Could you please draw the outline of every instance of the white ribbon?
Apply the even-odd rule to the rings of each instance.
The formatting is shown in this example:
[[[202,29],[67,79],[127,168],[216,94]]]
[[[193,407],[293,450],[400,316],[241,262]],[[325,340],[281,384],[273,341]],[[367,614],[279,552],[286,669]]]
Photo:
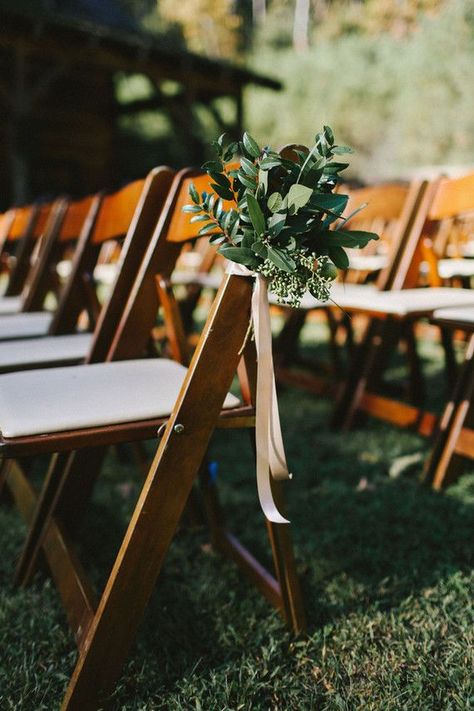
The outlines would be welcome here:
[[[263,511],[268,520],[275,523],[290,523],[287,519],[281,515],[274,500],[271,485],[271,476],[277,480],[290,479],[291,475],[288,471],[281,430],[272,353],[272,337],[266,279],[262,275],[250,271],[245,266],[230,262],[225,273],[240,276],[251,277],[255,279],[251,308],[257,356],[256,409],[256,460],[258,497]]]

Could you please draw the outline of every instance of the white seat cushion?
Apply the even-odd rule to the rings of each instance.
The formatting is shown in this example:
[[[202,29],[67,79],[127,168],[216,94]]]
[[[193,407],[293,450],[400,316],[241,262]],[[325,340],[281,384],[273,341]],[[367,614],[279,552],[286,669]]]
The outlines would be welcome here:
[[[369,287],[353,285],[349,290],[349,284],[345,292],[338,290],[333,290],[331,297],[334,303],[343,309],[349,311],[386,314],[401,317],[419,314],[429,315],[437,309],[454,306],[474,306],[474,290],[449,288],[449,287],[409,289],[394,291],[380,292]],[[303,308],[321,308],[321,303],[312,297],[305,295]]]
[[[97,281],[109,286],[113,285],[118,271],[118,262],[116,263],[110,263],[98,264],[94,269],[94,277]],[[56,268],[57,272],[61,279],[65,280],[70,276],[72,269],[72,262],[69,260],[63,260],[58,263]]]
[[[0,430],[5,438],[43,434],[165,417],[171,413],[187,371],[185,367],[173,361],[165,359],[144,359],[19,372],[0,376]],[[239,405],[239,399],[229,393],[224,404],[227,409]]]
[[[42,367],[50,364],[77,363],[85,359],[89,351],[93,336],[89,332],[80,334],[75,334],[35,338],[25,340],[21,339],[10,341],[0,342],[0,372],[9,372],[19,369]]]
[[[23,313],[11,315],[6,315],[0,318],[0,341],[5,340],[23,338],[32,338],[46,335],[53,317],[52,313],[46,312],[33,312],[31,313]]]
[[[474,307],[471,307],[465,308],[451,308],[439,309],[434,312],[433,317],[436,319],[440,319],[448,321],[469,323],[474,325]]]
[[[437,264],[439,276],[443,279],[448,279],[456,277],[470,277],[474,276],[474,259],[460,259],[455,258],[451,259],[440,259]]]
[[[95,267],[94,272],[94,278],[99,282],[107,286],[111,286],[114,284],[118,271],[118,263],[117,262],[113,263],[109,263],[99,264]]]
[[[388,265],[388,257],[385,255],[367,255],[351,253],[349,255],[349,268],[359,271],[366,271],[370,272],[382,270]]]
[[[216,290],[220,287],[224,274],[215,272],[211,273],[203,272],[205,273],[181,271],[176,271],[172,273],[171,281],[173,285],[181,285],[185,286],[190,285],[196,285],[204,288],[208,288]]]
[[[5,296],[0,298],[0,315],[5,314],[14,314],[18,312],[21,308],[22,304],[22,296]]]
[[[304,310],[312,310],[326,308],[335,304],[340,305],[355,298],[365,298],[369,299],[371,294],[378,293],[376,287],[372,284],[347,284],[336,282],[331,288],[330,301],[322,302],[313,297],[309,292],[305,293],[301,301],[300,308]],[[270,291],[268,296],[270,304],[279,305],[277,297]]]

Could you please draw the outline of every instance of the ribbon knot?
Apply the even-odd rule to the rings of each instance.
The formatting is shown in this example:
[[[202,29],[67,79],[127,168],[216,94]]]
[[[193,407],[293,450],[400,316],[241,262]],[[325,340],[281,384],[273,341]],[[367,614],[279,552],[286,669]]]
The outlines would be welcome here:
[[[256,406],[256,462],[258,495],[261,507],[267,519],[275,523],[290,523],[287,519],[281,515],[274,500],[271,484],[271,476],[276,480],[290,479],[291,475],[288,471],[282,436],[273,363],[271,325],[266,280],[262,275],[251,271],[242,265],[230,262],[225,273],[241,276],[254,277],[255,281],[251,306],[251,316],[254,328],[257,361]]]

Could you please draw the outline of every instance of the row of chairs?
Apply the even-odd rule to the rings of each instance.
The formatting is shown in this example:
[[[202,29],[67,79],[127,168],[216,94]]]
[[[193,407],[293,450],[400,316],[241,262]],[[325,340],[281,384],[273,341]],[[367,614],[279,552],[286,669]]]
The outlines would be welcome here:
[[[438,452],[445,437],[451,444],[451,451],[442,468],[434,464],[440,458],[434,453],[422,477],[438,489],[449,483],[460,470],[457,453],[473,458],[473,449],[468,427],[469,417],[466,413],[455,444],[445,431],[453,409],[461,396],[463,412],[473,396],[467,390],[468,374],[457,375],[451,334],[462,332],[467,339],[474,316],[474,296],[470,287],[474,272],[474,173],[457,179],[442,178],[431,182],[415,181],[411,185],[389,184],[358,189],[340,188],[349,194],[348,214],[357,212],[350,221],[351,228],[375,231],[382,236],[380,241],[369,243],[367,249],[350,253],[350,264],[343,281],[334,285],[332,292],[333,303],[329,306],[307,295],[299,309],[282,309],[273,301],[273,307],[283,313],[285,322],[276,341],[277,376],[280,383],[296,385],[317,393],[333,392],[337,381],[334,427],[347,431],[363,413],[401,427],[410,427],[425,436],[431,436],[436,429],[434,452]],[[422,365],[418,354],[416,334],[419,321],[428,319],[439,328],[446,359],[448,381],[454,388],[440,420],[425,407],[425,391]],[[332,381],[315,373],[316,367],[299,356],[298,345],[303,326],[315,313],[324,314],[330,333]],[[393,397],[383,378],[399,342],[404,346],[409,375],[408,402]],[[213,262],[203,259],[195,276],[177,275],[179,281],[197,286],[218,288],[219,274],[210,279],[206,266]],[[343,372],[337,339],[343,330],[349,351],[349,367]],[[362,336],[355,346],[352,323],[363,323]],[[464,363],[463,372],[470,368]]]
[[[93,197],[77,240],[72,269],[60,296],[56,312],[37,311],[2,316],[0,327],[10,340],[0,343],[0,349],[9,348],[0,379],[1,450],[4,460],[1,472],[2,486],[13,498],[28,524],[28,534],[16,572],[17,583],[26,584],[34,573],[41,555],[45,556],[63,602],[79,648],[78,661],[64,700],[64,709],[95,709],[113,688],[162,565],[163,559],[191,492],[193,481],[200,472],[207,517],[215,547],[234,559],[295,630],[304,628],[304,617],[288,526],[267,525],[276,570],[273,576],[250,554],[226,527],[214,483],[208,479],[205,455],[214,428],[254,428],[255,354],[250,340],[241,354],[248,327],[252,286],[250,278],[228,276],[219,292],[189,367],[170,358],[148,358],[160,297],[172,305],[172,293],[166,285],[184,245],[197,237],[197,230],[182,211],[191,178],[200,190],[210,189],[207,176],[188,170],[176,174],[168,169],[157,169],[141,182],[110,196]],[[77,532],[108,446],[157,438],[159,445],[103,594],[98,602],[70,540]],[[102,239],[123,240],[115,285],[100,311],[93,333],[74,333],[87,302],[82,284],[90,280]],[[27,474],[38,454],[52,454],[41,492],[35,491]],[[23,337],[33,314],[45,322],[41,337],[29,330],[27,338],[12,340],[12,322],[22,322]],[[241,397],[228,393],[238,368]],[[58,235],[75,205],[66,205]],[[61,350],[65,337],[73,343],[71,355]],[[170,320],[170,341],[177,347],[179,339]]]
[[[472,458],[474,454],[470,409],[472,400],[472,352],[468,341],[464,365],[457,376],[451,335],[461,331],[468,340],[474,321],[474,293],[466,279],[474,276],[474,259],[467,257],[450,259],[436,260],[436,254],[447,254],[451,245],[458,255],[462,248],[472,249],[474,204],[474,173],[457,179],[440,179],[432,183],[422,182],[406,187],[389,185],[352,191],[349,209],[355,209],[366,201],[370,205],[351,220],[351,229],[377,229],[381,235],[385,261],[374,282],[361,284],[360,271],[370,274],[371,255],[357,254],[348,281],[337,285],[333,292],[334,304],[328,307],[307,295],[299,310],[290,312],[277,342],[280,353],[278,375],[281,382],[292,383],[320,392],[327,382],[296,369],[298,365],[297,346],[303,325],[310,314],[325,311],[334,338],[341,323],[348,326],[351,349],[348,370],[344,373],[336,371],[340,381],[333,418],[334,427],[348,431],[362,412],[401,427],[410,427],[426,437],[435,434],[435,445],[423,477],[439,489],[451,480],[461,470],[456,453]],[[417,351],[416,328],[421,320],[428,320],[439,328],[446,356],[447,370],[453,389],[440,420],[426,409],[422,365]],[[404,343],[409,375],[408,402],[393,397],[383,378],[399,342]],[[354,321],[363,317],[362,335],[357,345],[353,345],[349,314]],[[444,274],[447,281],[460,276],[466,289],[440,285],[440,274]],[[384,236],[388,227],[390,238],[387,245]],[[444,251],[434,245],[442,242]]]
[[[26,278],[20,313],[0,317],[0,446],[4,459],[0,484],[11,494],[28,524],[28,535],[16,571],[17,583],[28,584],[44,554],[62,599],[79,648],[78,661],[64,700],[64,709],[94,709],[114,687],[176,527],[192,491],[192,482],[198,474],[202,482],[206,516],[215,548],[232,557],[295,631],[304,628],[304,616],[288,526],[267,523],[276,575],[268,573],[226,527],[215,484],[207,475],[205,452],[214,428],[254,428],[255,356],[252,340],[246,339],[252,286],[250,278],[227,275],[216,297],[190,364],[187,338],[170,280],[180,256],[198,235],[181,208],[187,203],[190,179],[201,191],[209,188],[206,176],[187,170],[178,173],[162,168],[115,194],[89,197],[86,202],[56,204],[41,231],[43,242],[33,266],[34,277],[46,284],[33,309],[24,307],[36,280]],[[160,443],[102,597],[98,602],[70,541],[79,535],[80,525],[108,446],[159,438]],[[369,324],[390,319],[374,308],[374,300],[407,285],[400,276],[414,271],[412,267],[421,238],[414,246],[415,226],[420,223],[419,210],[428,186],[420,184],[418,193],[412,185],[404,204],[399,231],[394,233],[380,293],[371,286],[352,284],[337,286],[343,296],[359,288],[370,294]],[[473,339],[471,335],[460,385],[449,414],[440,419],[443,444],[436,447],[431,462],[445,462],[455,451],[473,456],[471,422],[465,406],[466,382],[472,387]],[[116,279],[108,299],[101,307],[92,280],[102,244],[113,240],[121,246]],[[474,300],[466,289],[415,289],[435,295],[439,306],[465,305],[463,328],[471,326]],[[57,290],[55,275],[66,244],[75,246],[71,271],[60,292],[55,314],[43,310],[47,292]],[[143,358],[153,354],[156,314],[161,304],[170,358]],[[33,460],[44,453],[52,455],[41,492],[35,492],[28,476]],[[443,315],[443,325],[460,328],[452,307]],[[228,394],[236,370],[240,387],[240,398]],[[89,332],[77,333],[84,311],[88,313]],[[303,315],[327,307],[304,303]],[[284,510],[281,489],[275,485],[275,496]],[[415,316],[434,314],[432,305]],[[45,277],[37,277],[46,264]],[[365,336],[355,354],[365,345]],[[215,257],[206,256],[209,265]],[[463,202],[459,214],[466,212]]]

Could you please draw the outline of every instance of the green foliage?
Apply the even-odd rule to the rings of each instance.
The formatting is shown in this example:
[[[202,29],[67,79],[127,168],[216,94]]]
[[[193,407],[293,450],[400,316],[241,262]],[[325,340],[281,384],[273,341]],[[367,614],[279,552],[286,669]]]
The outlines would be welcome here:
[[[203,165],[212,180],[211,186],[214,192],[199,195],[194,185],[189,186],[192,203],[183,209],[192,214],[191,222],[206,222],[198,234],[212,234],[211,242],[221,244],[218,250],[226,258],[259,272],[268,278],[270,287],[281,301],[297,306],[306,290],[324,301],[329,298],[330,285],[336,275],[335,266],[347,269],[348,259],[343,247],[362,247],[378,236],[368,232],[343,230],[342,214],[347,204],[347,196],[333,193],[341,173],[348,164],[332,160],[335,155],[349,152],[348,147],[336,145],[332,128],[326,126],[316,136],[311,150],[295,150],[283,156],[272,151],[268,146],[261,148],[252,136],[245,132],[241,141],[227,143],[223,134],[214,144],[218,158]],[[231,202],[230,209],[224,209],[222,199]],[[239,163],[235,164],[236,153],[240,155]]]
[[[400,38],[387,33],[370,36],[363,34],[345,34],[329,41],[321,37],[308,52],[297,54],[291,49],[278,49],[278,69],[276,73],[275,49],[259,44],[254,53],[254,67],[260,71],[276,74],[283,80],[285,87],[282,93],[267,92],[249,87],[246,91],[246,110],[247,124],[253,133],[265,136],[275,147],[296,140],[305,142],[315,124],[330,123],[339,139],[356,148],[356,156],[351,162],[351,174],[365,180],[397,177],[424,166],[458,164],[472,165],[474,161],[474,91],[471,77],[474,52],[474,10],[471,0],[450,0],[438,15],[421,19],[417,31]]]
[[[140,631],[110,705],[114,711],[382,711],[469,711],[472,707],[472,676],[474,643],[473,602],[474,467],[442,496],[419,486],[415,475],[392,481],[386,474],[395,458],[426,448],[426,442],[410,433],[377,422],[348,436],[332,432],[329,426],[332,402],[286,387],[279,394],[288,457],[296,477],[288,489],[290,519],[308,619],[308,634],[294,640],[279,617],[234,564],[211,550],[207,529],[182,525],[171,546]],[[14,506],[0,506],[1,559],[0,564],[0,708],[4,711],[51,711],[58,709],[78,655],[56,591],[42,572],[26,590],[10,583],[26,531]],[[79,537],[81,558],[100,591],[106,580],[143,482],[140,474],[133,465],[121,463],[113,450],[109,455]],[[219,430],[211,443],[211,460],[218,462],[217,483],[230,529],[266,564],[271,565],[269,544],[255,492],[253,456],[247,431]],[[304,356],[322,359],[324,328],[311,323],[304,330]],[[427,393],[443,393],[442,354],[438,349],[426,364],[433,373],[427,384]],[[150,455],[157,442],[148,444]]]

